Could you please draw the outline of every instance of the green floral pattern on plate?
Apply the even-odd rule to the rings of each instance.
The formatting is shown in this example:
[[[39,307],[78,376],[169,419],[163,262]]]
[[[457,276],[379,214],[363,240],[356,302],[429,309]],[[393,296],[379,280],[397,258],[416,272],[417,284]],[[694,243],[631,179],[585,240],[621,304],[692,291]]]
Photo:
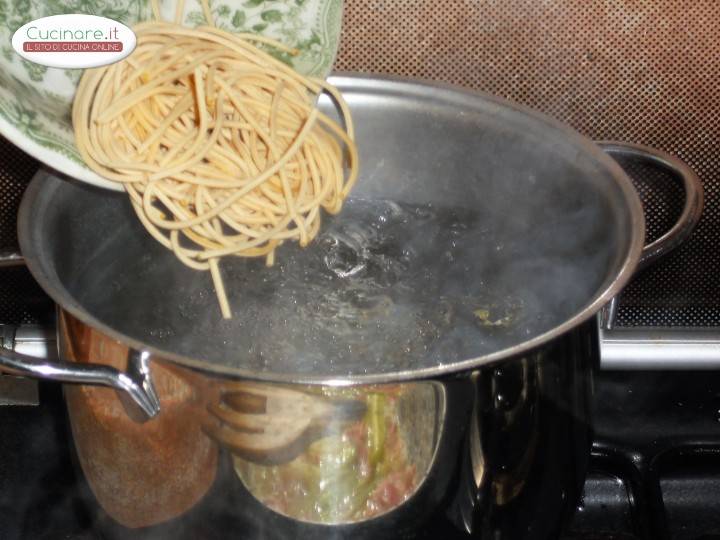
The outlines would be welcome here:
[[[23,59],[13,51],[10,45],[12,35],[20,26],[35,18],[66,13],[81,13],[105,16],[131,26],[152,16],[150,0],[0,0],[0,133],[38,159],[59,170],[87,182],[117,189],[117,185],[103,180],[85,167],[74,146],[70,114],[73,96],[82,71],[47,68]],[[210,0],[210,7],[218,26],[232,32],[262,33],[298,50],[299,54],[293,57],[272,51],[271,52],[303,74],[324,78],[330,72],[339,41],[343,0]],[[206,24],[199,0],[186,0],[182,23],[192,27]],[[161,13],[164,19],[171,20],[175,17],[176,1],[160,0]]]
[[[211,8],[217,26],[232,32],[262,33],[299,50],[299,54],[295,57],[280,53],[276,55],[302,73],[315,76],[325,76],[330,71],[338,44],[342,0],[245,0],[236,8],[221,0],[210,1]],[[186,9],[184,16],[185,24],[193,26],[205,24],[205,17],[200,9]]]

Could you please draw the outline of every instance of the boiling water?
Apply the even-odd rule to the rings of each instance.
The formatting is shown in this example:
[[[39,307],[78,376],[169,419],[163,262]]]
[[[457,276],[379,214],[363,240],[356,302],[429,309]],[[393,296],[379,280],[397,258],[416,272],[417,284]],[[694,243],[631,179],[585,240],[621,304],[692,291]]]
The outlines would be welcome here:
[[[184,268],[166,249],[154,247],[125,272],[114,274],[102,301],[96,303],[96,314],[127,334],[167,350],[227,366],[286,374],[311,372],[328,376],[393,372],[468,359],[514,345],[549,328],[553,320],[544,315],[542,293],[526,288],[519,277],[524,247],[511,243],[508,224],[482,218],[473,210],[350,199],[339,216],[325,219],[320,235],[305,249],[287,243],[276,251],[276,265],[268,269],[261,259],[226,258],[221,265],[234,318],[222,320],[209,275]],[[134,311],[133,317],[117,318],[117,311]],[[131,308],[134,301],[148,307],[143,311]]]

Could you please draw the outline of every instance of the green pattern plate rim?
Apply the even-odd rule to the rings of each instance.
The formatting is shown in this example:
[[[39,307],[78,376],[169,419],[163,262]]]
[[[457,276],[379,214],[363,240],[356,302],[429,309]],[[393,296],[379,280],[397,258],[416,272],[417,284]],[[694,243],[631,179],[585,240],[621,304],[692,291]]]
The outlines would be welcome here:
[[[0,134],[17,146],[46,165],[72,178],[101,187],[121,191],[122,186],[101,177],[85,166],[74,145],[70,115],[73,94],[82,70],[64,70],[44,67],[22,59],[10,48],[10,40],[15,30],[29,21],[40,17],[64,13],[85,13],[109,17],[129,25],[151,17],[150,0],[0,0]],[[330,73],[339,43],[342,14],[342,0],[209,0],[217,26],[230,31],[261,33],[300,50],[298,57],[278,56],[303,74],[324,78]],[[182,23],[193,27],[205,23],[199,0],[186,0]],[[174,17],[176,6],[175,0],[160,0],[161,13],[166,20]]]

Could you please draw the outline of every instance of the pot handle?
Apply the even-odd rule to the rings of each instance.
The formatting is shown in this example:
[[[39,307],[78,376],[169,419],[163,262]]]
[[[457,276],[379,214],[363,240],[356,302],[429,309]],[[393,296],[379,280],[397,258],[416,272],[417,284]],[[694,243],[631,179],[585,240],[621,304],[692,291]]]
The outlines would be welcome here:
[[[682,184],[685,192],[685,202],[682,212],[675,224],[662,236],[644,247],[638,265],[637,270],[645,268],[680,245],[690,236],[701,217],[704,205],[703,187],[699,178],[691,168],[678,158],[656,149],[637,144],[612,141],[600,141],[596,143],[609,155],[613,157],[629,156],[667,171]],[[601,327],[606,330],[612,329],[617,311],[617,296],[601,312]]]
[[[149,368],[149,354],[144,352],[139,353],[135,352],[131,353],[128,359],[128,372],[122,372],[110,366],[99,364],[88,364],[58,361],[50,361],[23,354],[7,349],[0,349],[0,372],[44,380],[105,386],[113,388],[128,396],[149,419],[157,416],[160,410],[160,403],[151,380]]]
[[[151,379],[149,368],[149,354],[144,352],[131,352],[128,359],[128,372],[122,372],[110,366],[89,363],[85,364],[72,362],[52,361],[30,356],[0,346],[0,374],[4,373],[36,379],[63,382],[105,386],[113,388],[121,392],[121,396],[129,397],[122,402],[139,408],[143,415],[133,415],[138,418],[153,418],[159,414],[160,404]],[[17,251],[0,251],[0,268],[11,266],[20,266],[24,264],[24,257]]]

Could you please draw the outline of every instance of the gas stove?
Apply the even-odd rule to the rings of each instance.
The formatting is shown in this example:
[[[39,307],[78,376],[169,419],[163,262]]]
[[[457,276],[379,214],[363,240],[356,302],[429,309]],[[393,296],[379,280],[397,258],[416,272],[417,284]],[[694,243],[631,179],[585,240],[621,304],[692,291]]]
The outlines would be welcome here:
[[[634,2],[587,2],[580,0],[492,2],[379,2],[375,0],[345,1],[344,38],[335,66],[340,70],[397,74],[445,81],[508,98],[557,117],[592,138],[634,141],[664,149],[686,160],[703,180],[706,200],[705,216],[690,241],[658,264],[637,276],[621,295],[616,316],[617,331],[607,333],[603,348],[604,370],[598,370],[595,382],[594,445],[582,497],[567,522],[561,540],[720,540],[720,372],[707,369],[720,367],[720,226],[719,210],[720,170],[716,143],[720,116],[717,87],[720,3],[641,0]],[[61,389],[55,385],[10,383],[0,375],[0,540],[94,540],[102,538],[97,520],[99,510],[77,468]],[[16,211],[23,189],[38,167],[37,162],[0,138],[0,263],[16,264],[4,254],[16,248]],[[0,324],[35,324],[51,328],[53,307],[21,265],[0,269]],[[640,168],[630,171],[647,211],[647,241],[657,240],[672,224],[682,207],[682,190],[672,180]],[[468,538],[441,518],[428,526],[424,538],[457,540]],[[187,529],[173,538],[213,538],[201,530]],[[34,348],[37,344],[32,333],[23,337],[25,347]],[[251,531],[232,534],[232,538],[254,538]],[[138,532],[133,538],[151,538]]]
[[[563,540],[706,540],[720,538],[720,372],[631,372],[601,371],[596,379],[595,406],[596,434],[590,467],[582,497],[562,536]],[[75,471],[61,390],[57,386],[40,384],[38,406],[0,406],[0,456],[0,537],[4,540],[94,540],[102,538],[92,522],[97,511],[79,474]],[[468,538],[446,522],[435,520],[424,537],[457,539]],[[242,532],[232,536],[242,540]]]

